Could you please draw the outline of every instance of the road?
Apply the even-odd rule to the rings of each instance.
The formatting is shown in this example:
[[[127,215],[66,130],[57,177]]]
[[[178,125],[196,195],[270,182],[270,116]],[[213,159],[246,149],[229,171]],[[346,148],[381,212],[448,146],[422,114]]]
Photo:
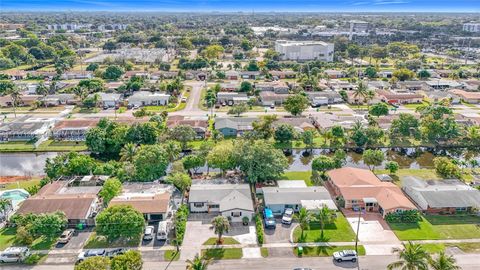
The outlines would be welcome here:
[[[388,264],[398,259],[396,256],[365,256],[360,258],[359,265],[351,263],[334,263],[330,257],[302,258],[273,258],[255,259],[227,260],[215,261],[209,266],[208,270],[242,270],[249,269],[290,270],[296,267],[309,267],[313,269],[331,270],[346,269],[377,270],[385,269]],[[464,270],[476,270],[480,268],[480,259],[477,254],[471,254],[467,255],[455,255],[458,265]],[[143,270],[160,270],[164,269],[175,270],[185,270],[185,263],[178,261],[170,263],[164,262],[146,261],[144,264]],[[34,270],[72,270],[74,265],[68,264],[60,265],[39,265],[35,267],[14,265],[0,266],[0,269],[11,270],[29,269]]]

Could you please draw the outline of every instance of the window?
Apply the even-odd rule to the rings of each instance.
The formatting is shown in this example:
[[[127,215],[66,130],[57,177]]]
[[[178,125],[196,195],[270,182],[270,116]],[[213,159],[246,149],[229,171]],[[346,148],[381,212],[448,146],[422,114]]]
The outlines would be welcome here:
[[[208,207],[213,208],[219,208],[219,205],[217,204],[213,204],[215,205],[211,205]]]
[[[194,207],[203,207],[204,205],[204,203],[194,203]]]
[[[465,207],[460,207],[456,208],[456,211],[467,211],[467,208]]]
[[[234,217],[241,217],[242,216],[242,212],[231,212],[231,216]]]
[[[356,200],[351,200],[351,203],[354,204],[358,203],[358,201]]]

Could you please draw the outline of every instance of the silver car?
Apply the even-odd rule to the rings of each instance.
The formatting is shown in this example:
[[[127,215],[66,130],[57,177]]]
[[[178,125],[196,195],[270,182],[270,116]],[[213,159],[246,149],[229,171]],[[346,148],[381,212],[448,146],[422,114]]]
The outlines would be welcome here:
[[[335,252],[333,253],[333,257],[335,261],[341,263],[339,262],[348,261],[355,262],[359,259],[358,258],[356,251],[352,250],[343,250],[341,251]]]
[[[282,224],[285,224],[289,225],[293,222],[292,221],[294,213],[294,210],[291,208],[286,208],[282,218]]]

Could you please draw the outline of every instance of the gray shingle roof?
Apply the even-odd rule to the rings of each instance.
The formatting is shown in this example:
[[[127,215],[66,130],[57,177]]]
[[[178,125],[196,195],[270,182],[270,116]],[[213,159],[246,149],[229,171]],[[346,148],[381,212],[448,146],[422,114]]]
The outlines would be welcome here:
[[[235,209],[241,209],[246,210],[253,211],[253,204],[251,196],[250,191],[249,185],[245,184],[229,184],[207,185],[199,184],[197,185],[192,185],[190,189],[189,199],[189,203],[200,202],[204,202],[218,204],[221,212],[230,210]]]
[[[295,188],[290,188],[268,187],[263,187],[264,199],[266,205],[283,204],[300,204],[302,200],[331,200],[330,194],[328,192],[324,187],[317,187]]]

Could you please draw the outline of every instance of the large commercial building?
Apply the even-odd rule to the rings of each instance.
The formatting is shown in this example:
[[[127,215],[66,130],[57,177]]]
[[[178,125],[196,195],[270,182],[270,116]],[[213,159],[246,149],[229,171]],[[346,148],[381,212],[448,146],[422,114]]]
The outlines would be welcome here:
[[[297,41],[277,40],[275,44],[275,50],[279,53],[282,60],[295,60],[299,61],[316,60],[320,60],[329,62],[333,61],[334,49],[334,44],[320,41]]]
[[[472,32],[479,33],[480,31],[480,23],[467,23],[463,24],[463,30],[468,32]]]

